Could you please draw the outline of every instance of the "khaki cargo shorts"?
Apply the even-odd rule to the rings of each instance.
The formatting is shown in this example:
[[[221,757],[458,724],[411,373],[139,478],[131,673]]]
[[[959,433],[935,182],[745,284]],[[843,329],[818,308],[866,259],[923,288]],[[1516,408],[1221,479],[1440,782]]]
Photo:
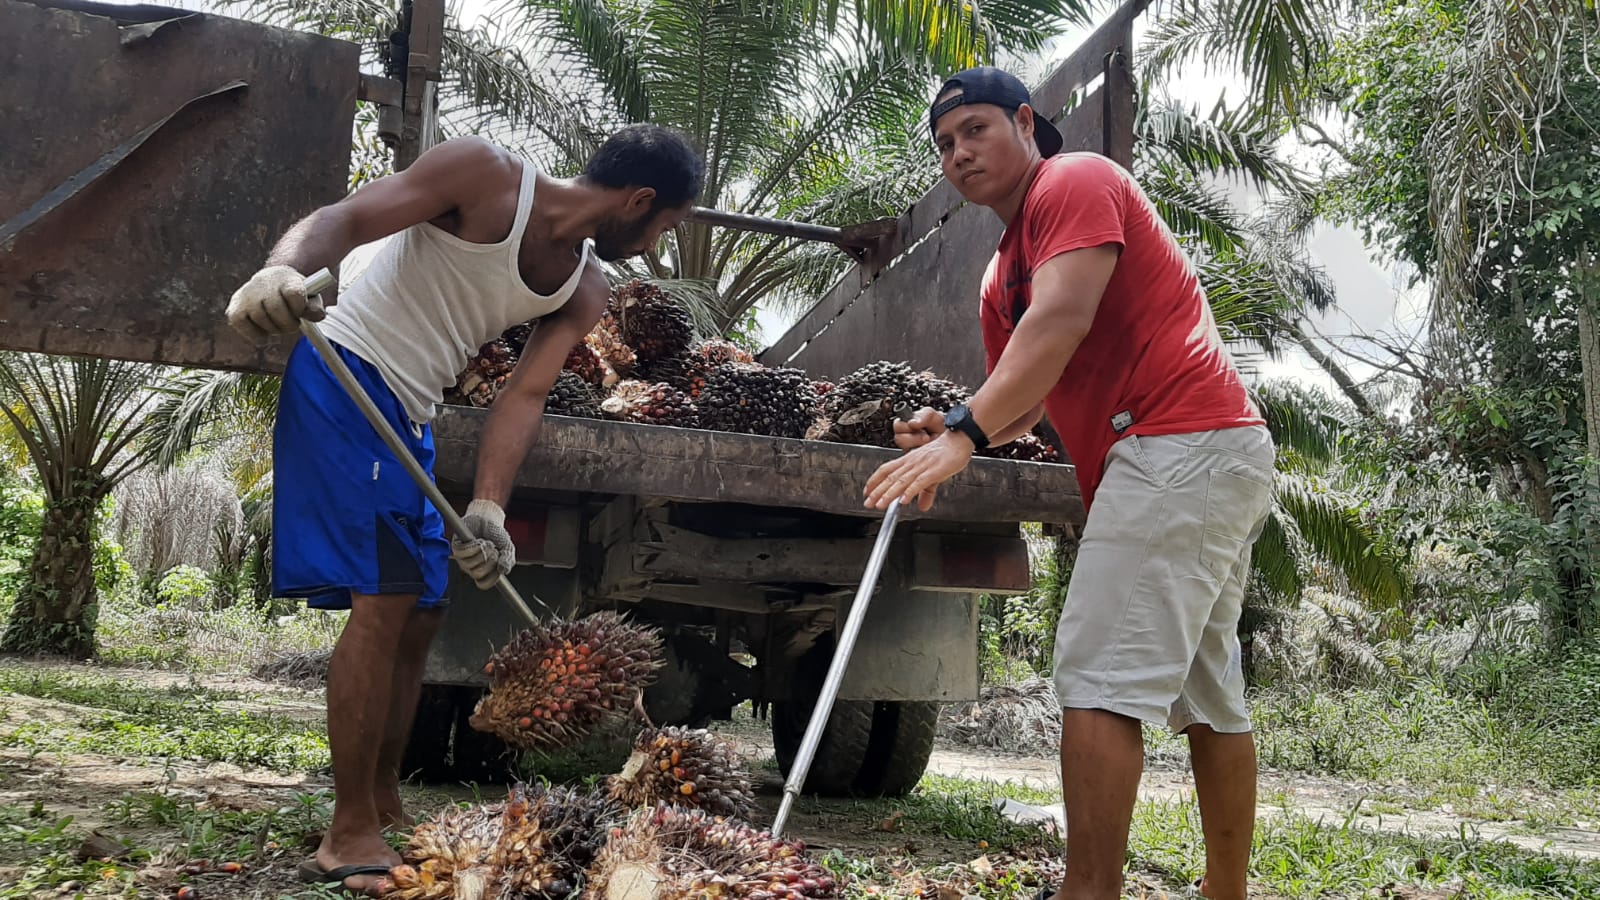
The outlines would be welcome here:
[[[1207,724],[1220,733],[1250,732],[1237,630],[1253,544],[1260,535],[1270,508],[1275,449],[1267,428],[1256,426],[1190,434],[1123,437],[1108,452],[1104,475],[1085,526],[1058,629],[1054,661],[1054,684],[1062,708],[1105,710],[1183,731],[1194,724]]]

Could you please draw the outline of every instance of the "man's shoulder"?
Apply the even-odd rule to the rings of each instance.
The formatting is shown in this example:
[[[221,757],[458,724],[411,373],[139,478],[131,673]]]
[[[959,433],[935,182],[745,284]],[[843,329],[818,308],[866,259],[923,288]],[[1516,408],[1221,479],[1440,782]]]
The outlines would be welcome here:
[[[524,163],[520,155],[500,145],[479,136],[462,136],[448,139],[430,148],[419,156],[414,166],[438,173],[448,172],[470,184],[500,186],[500,182],[520,184]]]
[[[1132,177],[1125,169],[1113,160],[1101,154],[1088,151],[1059,153],[1043,161],[1037,181],[1045,189],[1064,189],[1089,184],[1124,184]]]

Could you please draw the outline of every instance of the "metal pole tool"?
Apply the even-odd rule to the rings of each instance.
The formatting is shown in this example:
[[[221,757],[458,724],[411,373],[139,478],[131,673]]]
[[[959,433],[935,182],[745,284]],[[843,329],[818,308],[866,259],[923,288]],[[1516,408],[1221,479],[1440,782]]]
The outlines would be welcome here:
[[[770,833],[774,839],[780,837],[794,801],[803,786],[823,734],[868,607],[870,598],[881,572],[903,501],[897,499],[886,511],[866,568],[843,628],[840,632],[831,662],[815,707],[784,786],[784,794]]]
[[[438,510],[452,533],[468,538],[474,537],[390,424],[386,421],[315,322],[301,319],[300,328],[351,398],[418,486]],[[497,586],[507,601],[531,625],[539,623],[538,619],[505,574],[500,574]],[[325,267],[308,276],[305,281],[306,296],[319,294],[336,284],[332,275]],[[537,604],[554,618],[554,612],[536,596],[530,595]]]

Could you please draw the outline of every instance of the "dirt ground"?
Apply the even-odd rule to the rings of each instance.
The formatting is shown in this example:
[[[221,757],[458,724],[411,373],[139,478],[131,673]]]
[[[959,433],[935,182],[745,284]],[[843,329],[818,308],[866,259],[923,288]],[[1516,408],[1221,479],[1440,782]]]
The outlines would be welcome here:
[[[172,835],[172,825],[142,829],[114,821],[107,807],[128,793],[159,792],[202,811],[283,810],[303,802],[303,794],[332,790],[330,779],[320,774],[286,774],[219,764],[127,760],[89,753],[64,754],[11,748],[0,751],[0,806],[39,807],[51,820],[71,815],[75,831],[99,830],[133,846],[151,847]],[[789,831],[820,853],[836,848],[852,856],[906,859],[911,866],[977,860],[985,849],[959,842],[900,833],[882,818],[883,806],[854,801],[805,800],[797,806]],[[1600,831],[1566,827],[1534,834],[1517,821],[1490,822],[1464,817],[1446,809],[1399,809],[1390,803],[1383,814],[1357,815],[1355,825],[1398,832],[1504,840],[1525,848],[1600,860]],[[1281,815],[1286,807],[1339,825],[1348,817],[1350,808],[1374,792],[1375,786],[1329,779],[1263,774],[1259,816]],[[320,695],[234,676],[204,677],[119,669],[115,677],[145,687],[198,684],[248,695],[239,708],[312,721],[324,715]],[[929,772],[958,778],[1018,783],[1053,793],[1059,786],[1055,760],[940,744],[933,755]],[[204,875],[198,879],[198,897],[278,897],[304,889],[294,879],[293,865],[306,854],[293,848],[256,847],[255,858],[242,859],[245,875]],[[3,698],[6,728],[24,720],[69,722],[81,719],[84,709],[71,704],[7,694]],[[1184,799],[1193,789],[1186,771],[1158,766],[1146,770],[1140,796],[1154,800]],[[718,726],[755,765],[772,757],[772,749],[762,723],[747,719]],[[407,787],[407,806],[425,816],[453,801],[477,797],[474,787]],[[778,807],[782,783],[767,769],[759,781],[757,824],[771,821]],[[162,887],[157,881],[172,874],[157,858],[150,865],[153,896],[172,896],[174,881]],[[23,869],[0,866],[0,888],[13,880]],[[481,795],[492,796],[499,787],[484,787]],[[89,669],[103,679],[106,669]]]

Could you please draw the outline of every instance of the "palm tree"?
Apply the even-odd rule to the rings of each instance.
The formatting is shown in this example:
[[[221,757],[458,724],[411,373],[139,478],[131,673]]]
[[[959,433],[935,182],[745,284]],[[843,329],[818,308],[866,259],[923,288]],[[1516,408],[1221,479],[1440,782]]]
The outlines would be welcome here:
[[[141,440],[150,424],[148,412],[157,395],[148,389],[162,380],[162,370],[153,366],[108,360],[0,353],[0,414],[9,430],[25,447],[46,499],[40,535],[34,548],[26,580],[18,592],[0,647],[5,651],[54,653],[83,659],[93,655],[97,604],[93,554],[97,517],[102,502],[120,482],[150,462],[153,456]]]

